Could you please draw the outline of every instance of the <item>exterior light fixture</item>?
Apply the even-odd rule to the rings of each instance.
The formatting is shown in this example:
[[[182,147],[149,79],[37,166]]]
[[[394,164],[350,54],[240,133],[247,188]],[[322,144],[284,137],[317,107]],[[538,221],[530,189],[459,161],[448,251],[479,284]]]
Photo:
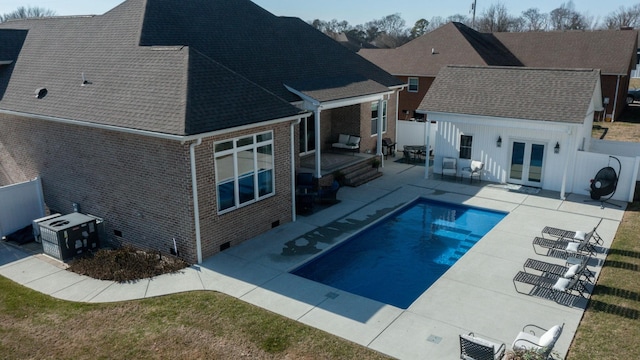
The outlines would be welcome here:
[[[554,153],[558,154],[560,150],[560,147],[559,142],[557,142],[554,148]]]
[[[502,145],[502,141],[501,136],[499,136],[496,142],[496,146],[499,147],[503,146]]]

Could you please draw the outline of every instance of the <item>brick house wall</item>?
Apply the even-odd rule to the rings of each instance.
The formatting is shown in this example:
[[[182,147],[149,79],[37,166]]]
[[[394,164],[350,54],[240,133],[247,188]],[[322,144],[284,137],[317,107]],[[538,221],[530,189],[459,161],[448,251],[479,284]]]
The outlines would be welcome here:
[[[147,250],[158,250],[168,254],[175,237],[181,257],[192,263],[197,262],[197,256],[189,149],[190,144],[118,132],[19,117],[0,115],[0,149],[4,150],[0,167],[14,183],[41,176],[46,205],[52,212],[69,213],[73,211],[73,203],[79,204],[81,213],[87,213],[103,218],[108,239],[101,239],[102,244],[111,243],[115,245],[128,244]],[[291,220],[291,192],[290,123],[286,122],[269,127],[261,127],[204,140],[196,149],[199,204],[203,258],[214,255],[225,242],[233,246]],[[271,197],[222,215],[217,214],[213,143],[217,141],[266,131],[274,129],[275,181],[275,195]]]
[[[81,213],[88,213],[104,219],[106,239],[101,239],[101,243],[132,244],[140,248],[168,252],[175,237],[182,256],[189,261],[195,260],[194,232],[188,145],[183,145],[178,142],[80,126],[6,115],[0,115],[0,142],[5,154],[11,161],[3,159],[2,167],[9,166],[5,171],[9,172],[14,182],[41,176],[46,206],[52,211],[66,214],[73,211],[73,203],[78,203]]]
[[[258,127],[213,138],[206,139],[202,144],[196,147],[197,167],[201,236],[203,258],[219,253],[221,245],[227,244],[233,246],[292,220],[291,188],[290,123],[286,122],[267,127]],[[275,187],[275,195],[247,206],[219,215],[217,209],[216,182],[214,164],[214,142],[225,140],[263,132],[273,130],[274,137]],[[297,140],[299,133],[298,125],[294,131]]]
[[[420,103],[425,96],[428,90],[434,81],[436,77],[418,77],[418,92],[409,92],[408,87],[399,92],[399,100],[397,113],[400,120],[408,120],[415,117],[414,111],[419,108]],[[402,81],[408,83],[409,76],[395,76]],[[416,75],[411,77],[417,77]]]

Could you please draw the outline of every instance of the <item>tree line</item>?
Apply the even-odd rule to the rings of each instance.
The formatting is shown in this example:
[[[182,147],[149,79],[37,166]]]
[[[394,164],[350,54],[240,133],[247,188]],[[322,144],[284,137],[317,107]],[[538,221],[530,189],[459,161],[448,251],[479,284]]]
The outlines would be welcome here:
[[[518,16],[511,15],[505,5],[499,3],[492,5],[485,9],[477,17],[458,14],[447,17],[436,16],[428,20],[424,18],[418,20],[412,27],[408,27],[399,13],[389,15],[366,23],[353,26],[346,21],[333,20],[327,21],[316,19],[310,22],[313,27],[325,33],[344,33],[352,39],[361,43],[369,43],[381,48],[394,48],[450,22],[460,22],[480,32],[486,33],[495,32],[559,31],[566,30],[584,30],[617,29],[628,27],[635,28],[640,27],[640,3],[626,7],[622,6],[601,19],[576,10],[573,1],[567,1],[548,13],[543,13],[537,8],[530,8],[524,11]]]
[[[0,15],[0,23],[11,20],[20,19],[31,18],[48,17],[56,15],[55,11],[43,8],[37,7],[19,7],[18,9],[12,12]]]
[[[316,19],[310,22],[313,27],[325,33],[344,33],[355,41],[362,43],[369,43],[381,48],[394,48],[450,22],[460,22],[480,32],[514,32],[537,31],[616,29],[625,27],[640,28],[640,3],[626,7],[622,6],[601,19],[576,10],[572,0],[563,3],[557,8],[547,13],[543,13],[537,8],[530,8],[524,11],[518,16],[511,15],[505,5],[500,3],[494,4],[485,9],[477,17],[458,14],[447,17],[436,16],[428,20],[424,18],[418,20],[412,27],[408,27],[405,21],[398,12],[366,23],[353,26],[346,21],[333,20],[327,21]],[[17,19],[56,16],[55,11],[39,7],[20,7],[13,12],[0,15],[0,23],[10,20]]]

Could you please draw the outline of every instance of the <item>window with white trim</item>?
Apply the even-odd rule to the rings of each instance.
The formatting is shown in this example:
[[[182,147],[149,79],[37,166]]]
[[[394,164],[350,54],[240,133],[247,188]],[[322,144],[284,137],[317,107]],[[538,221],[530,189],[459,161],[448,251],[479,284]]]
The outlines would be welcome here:
[[[253,203],[271,195],[275,193],[274,178],[274,155],[273,132],[267,132],[242,137],[215,143],[214,150],[218,212],[225,212]]]
[[[419,78],[415,77],[409,77],[408,80],[408,92],[418,92],[419,90]]]
[[[380,102],[376,101],[371,103],[371,135],[377,135],[377,126],[379,113],[378,104]],[[382,106],[381,112],[382,110],[382,131],[384,134],[387,130],[387,100],[384,100],[381,102]]]
[[[472,147],[472,141],[473,137],[469,135],[461,135],[460,138],[460,158],[463,159],[471,159]]]

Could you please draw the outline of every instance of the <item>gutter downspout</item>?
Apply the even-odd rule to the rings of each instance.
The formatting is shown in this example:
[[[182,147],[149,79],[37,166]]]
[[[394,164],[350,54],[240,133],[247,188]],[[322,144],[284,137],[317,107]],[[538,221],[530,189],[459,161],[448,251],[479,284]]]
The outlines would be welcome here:
[[[321,146],[320,142],[321,136],[320,131],[321,121],[320,123],[321,110],[319,105],[314,108],[315,144],[316,147],[315,152],[315,163],[316,167],[315,170],[316,174],[315,176],[318,180],[322,177],[321,168]]]
[[[297,220],[295,195],[296,191],[295,186],[295,126],[301,123],[300,117],[298,120],[291,123],[290,130],[290,145],[291,167],[291,198],[292,222],[295,222]]]
[[[190,144],[190,159],[192,182],[193,199],[194,207],[194,222],[195,228],[196,242],[197,260],[198,264],[202,263],[202,249],[201,240],[200,225],[199,212],[198,189],[195,153],[195,147],[202,143],[202,138],[197,138],[196,142]]]

